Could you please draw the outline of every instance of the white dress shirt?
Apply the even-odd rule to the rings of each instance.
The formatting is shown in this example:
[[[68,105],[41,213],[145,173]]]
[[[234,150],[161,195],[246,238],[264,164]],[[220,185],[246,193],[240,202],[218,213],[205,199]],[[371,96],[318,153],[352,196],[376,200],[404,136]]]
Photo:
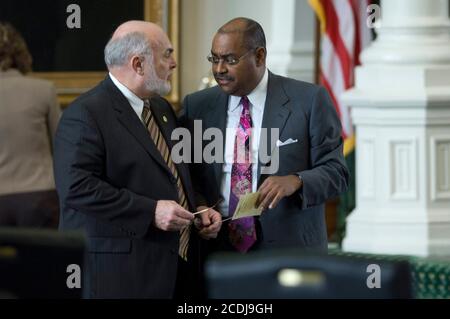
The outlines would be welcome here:
[[[228,216],[228,208],[230,192],[231,172],[234,154],[234,146],[236,133],[243,107],[240,103],[241,96],[229,96],[228,105],[226,128],[224,162],[222,169],[223,173],[221,187],[221,194],[224,199],[219,208],[221,212],[224,216]],[[268,72],[266,67],[264,75],[255,89],[247,96],[250,103],[250,112],[253,126],[252,131],[251,147],[252,169],[252,192],[257,191],[257,179],[258,155],[260,135],[265,103],[267,94]]]
[[[124,85],[117,80],[110,72],[109,75],[112,81],[115,85],[121,92],[126,98],[137,115],[140,121],[142,122],[141,116],[144,105],[144,101],[136,95]]]

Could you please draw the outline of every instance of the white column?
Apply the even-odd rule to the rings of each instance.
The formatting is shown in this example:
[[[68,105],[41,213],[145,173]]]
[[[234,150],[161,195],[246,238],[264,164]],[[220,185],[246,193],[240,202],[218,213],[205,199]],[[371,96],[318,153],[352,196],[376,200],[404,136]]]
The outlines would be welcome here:
[[[287,76],[292,78],[309,82],[314,82],[314,71],[315,27],[315,13],[309,5],[307,1],[300,1],[296,0],[295,15],[294,40],[291,51],[292,57],[287,70]]]
[[[272,5],[271,18],[272,22],[271,27],[271,42],[268,42],[268,58],[267,60],[268,68],[275,73],[293,78],[310,82],[314,82],[314,46],[315,26],[314,13],[307,1],[289,0],[278,1],[273,0]]]
[[[362,55],[362,66],[356,70],[356,86],[344,95],[344,99],[352,108],[352,115],[356,130],[357,205],[347,220],[347,235],[343,243],[344,250],[373,253],[404,254],[421,256],[438,255],[450,255],[450,22],[448,18],[448,0],[381,0],[382,17],[377,39]]]

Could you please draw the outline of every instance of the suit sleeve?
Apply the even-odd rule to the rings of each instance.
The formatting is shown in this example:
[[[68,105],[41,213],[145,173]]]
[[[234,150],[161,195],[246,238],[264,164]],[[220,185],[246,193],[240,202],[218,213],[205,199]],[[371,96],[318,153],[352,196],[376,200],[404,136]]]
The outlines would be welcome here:
[[[139,195],[123,188],[118,188],[108,182],[104,177],[105,151],[101,135],[94,121],[86,109],[77,108],[65,111],[59,124],[55,137],[54,149],[55,173],[55,180],[61,202],[68,208],[112,224],[120,228],[129,235],[137,237],[144,237],[152,222],[156,205],[155,200]]]
[[[349,175],[343,154],[343,141],[341,135],[341,126],[339,118],[331,100],[326,90],[321,86],[314,98],[311,107],[309,126],[310,138],[310,153],[311,169],[297,173],[303,179],[303,185],[300,194],[303,209],[325,203],[327,199],[337,196],[342,192],[347,191]]]

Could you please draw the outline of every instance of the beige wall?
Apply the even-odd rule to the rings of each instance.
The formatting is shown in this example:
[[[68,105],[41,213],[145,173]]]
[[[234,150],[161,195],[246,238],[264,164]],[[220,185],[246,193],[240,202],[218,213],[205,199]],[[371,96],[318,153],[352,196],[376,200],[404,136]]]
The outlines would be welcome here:
[[[271,10],[271,0],[203,0],[181,0],[181,54],[179,63],[181,86],[180,95],[181,99],[187,94],[197,90],[202,77],[208,74],[210,69],[210,65],[206,58],[210,51],[212,39],[217,29],[226,22],[231,19],[238,16],[243,16],[251,18],[259,22],[265,30],[267,41],[270,42]]]

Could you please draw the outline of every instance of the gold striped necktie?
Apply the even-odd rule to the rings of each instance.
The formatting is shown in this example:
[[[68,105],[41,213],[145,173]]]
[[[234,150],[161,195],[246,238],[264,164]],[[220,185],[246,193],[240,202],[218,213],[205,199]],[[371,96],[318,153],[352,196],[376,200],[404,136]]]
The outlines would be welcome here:
[[[150,106],[149,100],[144,100],[144,107],[142,113],[142,120],[146,126],[153,141],[177,182],[177,186],[179,201],[180,205],[187,210],[189,210],[188,204],[184,189],[177,169],[171,158],[169,148],[153,115]],[[185,260],[187,260],[187,254],[190,232],[190,226],[187,226],[180,231],[179,255]]]

